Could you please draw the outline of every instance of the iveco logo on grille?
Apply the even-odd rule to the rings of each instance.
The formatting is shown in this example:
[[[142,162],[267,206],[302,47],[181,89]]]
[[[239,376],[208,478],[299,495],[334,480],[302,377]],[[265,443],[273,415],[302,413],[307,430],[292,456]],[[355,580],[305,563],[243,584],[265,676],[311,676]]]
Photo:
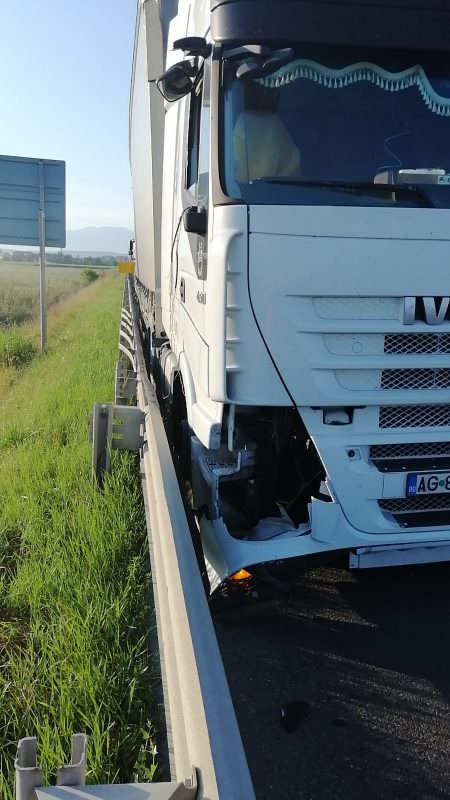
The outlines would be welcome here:
[[[434,326],[439,325],[446,321],[450,321],[450,297],[404,297],[403,322],[406,325],[411,325],[416,322],[421,321]]]

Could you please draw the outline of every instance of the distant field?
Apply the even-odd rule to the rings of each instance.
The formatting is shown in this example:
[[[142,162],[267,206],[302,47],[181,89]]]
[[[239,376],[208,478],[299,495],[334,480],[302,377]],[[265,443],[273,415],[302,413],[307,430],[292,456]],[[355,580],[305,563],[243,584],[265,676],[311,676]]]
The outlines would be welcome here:
[[[37,317],[39,313],[39,265],[26,263],[0,261],[0,325],[21,324]],[[51,306],[63,300],[86,285],[86,281],[83,275],[83,268],[77,267],[47,265],[46,273],[47,291],[47,304]],[[104,268],[95,268],[89,267],[102,276],[108,272]]]

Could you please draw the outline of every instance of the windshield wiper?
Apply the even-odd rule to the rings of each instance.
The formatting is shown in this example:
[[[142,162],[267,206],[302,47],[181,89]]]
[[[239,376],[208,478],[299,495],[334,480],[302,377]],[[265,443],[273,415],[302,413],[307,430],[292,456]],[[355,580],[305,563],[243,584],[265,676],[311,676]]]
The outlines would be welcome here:
[[[435,207],[427,194],[420,188],[414,185],[408,184],[403,185],[387,184],[374,184],[369,182],[304,180],[300,178],[280,177],[257,178],[257,181],[273,184],[303,186],[309,188],[328,189],[356,194],[393,194],[399,199],[409,199],[411,195],[418,201],[421,206],[431,208]]]

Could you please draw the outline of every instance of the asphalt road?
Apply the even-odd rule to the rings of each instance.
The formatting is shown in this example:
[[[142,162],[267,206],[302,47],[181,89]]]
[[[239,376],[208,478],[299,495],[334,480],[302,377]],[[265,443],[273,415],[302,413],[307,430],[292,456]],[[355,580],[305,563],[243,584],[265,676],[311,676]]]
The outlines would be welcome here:
[[[436,800],[450,797],[450,565],[444,565],[351,573],[342,565],[312,570],[295,581],[294,591],[281,607],[252,616],[236,615],[231,620],[215,620],[216,631],[258,800],[398,800]],[[292,702],[299,703],[299,721],[295,731],[290,734],[280,726],[280,706]]]

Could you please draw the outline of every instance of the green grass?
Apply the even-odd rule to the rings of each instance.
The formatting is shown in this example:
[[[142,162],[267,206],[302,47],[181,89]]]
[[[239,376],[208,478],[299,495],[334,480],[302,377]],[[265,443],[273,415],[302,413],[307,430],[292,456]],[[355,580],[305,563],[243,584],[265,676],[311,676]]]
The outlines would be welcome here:
[[[35,319],[39,313],[39,265],[19,262],[8,262],[0,259],[0,325],[20,324]],[[71,267],[47,265],[46,276],[47,306],[53,306],[85,286],[87,282],[82,270],[78,267]],[[94,270],[97,275],[108,275],[107,270],[103,269]]]
[[[36,349],[33,339],[23,330],[14,325],[5,329],[0,329],[0,367],[19,367],[29,362],[34,356]]]
[[[144,515],[137,477],[137,465],[134,455],[113,451],[113,469],[102,492],[93,485],[90,473],[90,446],[87,439],[87,416],[95,400],[111,401],[122,281],[116,278],[94,283],[83,293],[89,302],[69,304],[53,335],[48,352],[27,366],[0,401],[0,797],[12,799],[13,761],[18,738],[35,734],[39,741],[39,757],[48,778],[59,764],[67,762],[72,732],[83,731],[89,734],[88,783],[149,779],[153,772],[150,698],[157,676],[149,652],[149,630],[153,624]]]

